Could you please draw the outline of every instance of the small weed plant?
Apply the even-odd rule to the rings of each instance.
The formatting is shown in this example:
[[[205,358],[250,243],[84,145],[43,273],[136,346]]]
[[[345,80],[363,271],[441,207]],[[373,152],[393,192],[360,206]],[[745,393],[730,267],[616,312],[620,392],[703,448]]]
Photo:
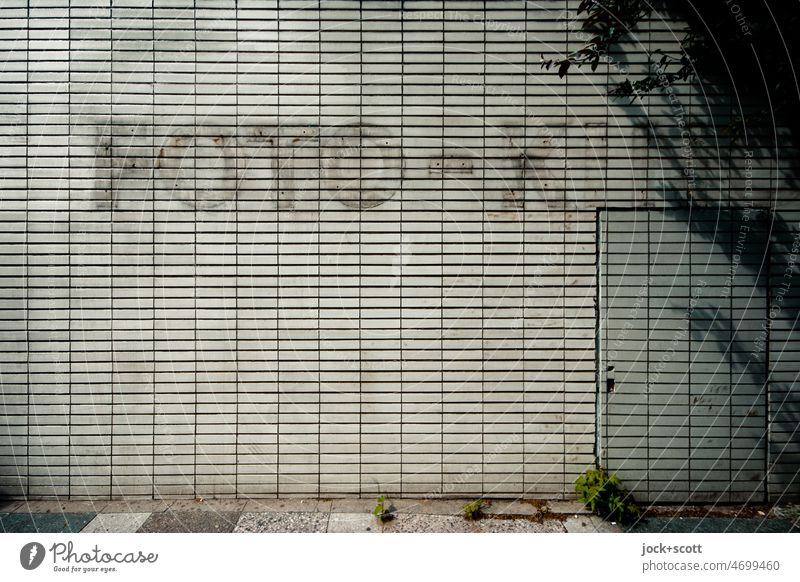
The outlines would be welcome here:
[[[372,512],[375,517],[382,523],[386,522],[391,520],[393,516],[391,512],[387,506],[386,499],[386,495],[380,495],[377,499],[376,505]]]
[[[485,504],[482,499],[479,499],[468,503],[464,505],[463,510],[464,518],[468,520],[475,520],[480,519],[483,515],[482,510]]]
[[[575,489],[579,500],[587,506],[592,512],[609,521],[617,521],[622,524],[627,524],[633,522],[641,515],[641,511],[628,491],[623,488],[618,477],[607,472],[605,468],[599,467],[588,470],[575,481]]]

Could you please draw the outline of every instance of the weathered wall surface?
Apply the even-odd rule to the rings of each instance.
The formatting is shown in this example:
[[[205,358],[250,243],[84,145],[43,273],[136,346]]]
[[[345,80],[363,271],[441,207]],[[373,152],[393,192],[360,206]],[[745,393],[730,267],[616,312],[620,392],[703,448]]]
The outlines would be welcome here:
[[[13,495],[132,496],[335,495],[339,494],[561,496],[595,456],[596,209],[604,206],[659,207],[686,204],[790,204],[791,170],[761,147],[749,154],[718,141],[712,129],[730,110],[726,96],[676,86],[634,105],[607,103],[607,81],[645,68],[645,50],[671,42],[668,23],[654,22],[615,61],[564,79],[540,67],[541,55],[577,49],[573,2],[322,2],[207,0],[5,1],[0,24],[0,130],[3,136],[0,331],[3,437],[0,447],[0,492]],[[789,415],[781,426],[789,468],[798,451]],[[795,386],[785,370],[781,390],[792,395]]]

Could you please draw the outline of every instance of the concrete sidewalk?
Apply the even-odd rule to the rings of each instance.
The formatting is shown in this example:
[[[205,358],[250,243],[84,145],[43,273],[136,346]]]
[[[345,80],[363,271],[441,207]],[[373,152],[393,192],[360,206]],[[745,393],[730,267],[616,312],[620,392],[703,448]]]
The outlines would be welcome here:
[[[382,524],[372,515],[375,499],[342,499],[326,500],[292,499],[258,500],[215,499],[164,501],[139,500],[129,501],[14,501],[0,502],[0,531],[9,532],[73,533],[80,532],[182,532],[357,533],[386,533],[439,532],[443,533],[498,532],[611,532],[622,530],[590,515],[578,502],[540,502],[496,500],[487,507],[483,519],[475,521],[464,520],[462,508],[469,500],[424,500],[404,499],[391,502],[394,518]]]
[[[381,525],[371,513],[375,505],[375,499],[265,499],[259,500],[213,499],[207,500],[58,501],[0,501],[0,531],[11,533],[100,533],[161,532],[178,533],[237,532],[268,533],[557,533],[623,532],[622,528],[590,514],[580,503],[569,501],[525,501],[493,500],[486,508],[482,519],[471,521],[464,519],[461,508],[470,500],[429,500],[399,499],[388,504],[393,510],[393,519]],[[797,531],[798,522],[778,513],[769,512],[762,517],[657,517],[642,522],[627,530],[640,532],[701,531]]]

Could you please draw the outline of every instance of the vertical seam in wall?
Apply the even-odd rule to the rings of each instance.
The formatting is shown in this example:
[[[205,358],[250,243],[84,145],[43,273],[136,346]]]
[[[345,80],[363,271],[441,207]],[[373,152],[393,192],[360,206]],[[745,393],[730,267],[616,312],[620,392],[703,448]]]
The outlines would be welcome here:
[[[609,134],[611,114],[610,102],[610,98],[606,96],[605,103],[605,157],[604,180],[603,189],[604,195],[603,199],[607,202],[609,198],[608,194],[609,190],[609,186],[608,182],[609,178],[609,157],[611,136]],[[612,61],[610,57],[606,65],[605,86],[610,87]],[[598,391],[598,398],[601,396]],[[599,369],[597,373],[602,373]],[[599,304],[598,306],[598,314],[599,312]]]
[[[645,281],[646,289],[646,316],[647,326],[645,334],[645,344],[644,348],[646,365],[645,372],[645,398],[647,423],[645,431],[646,456],[645,461],[645,474],[647,499],[651,501],[651,481],[650,477],[651,461],[650,452],[651,426],[650,418],[651,404],[650,361],[650,347],[651,323],[650,318],[651,298],[651,273],[652,269],[651,250],[651,211],[645,206],[644,213],[645,217],[647,244],[647,277]],[[650,147],[651,134],[649,121],[645,126],[647,144],[644,191],[647,198],[645,204],[649,204],[650,160]],[[647,53],[652,55],[652,23],[648,19],[647,32]],[[643,106],[646,118],[649,119],[650,96],[646,94]],[[657,142],[653,131],[652,138]]]
[[[484,128],[482,136],[481,191],[482,195],[481,204],[481,220],[482,224],[481,235],[481,354],[481,360],[485,363],[485,321],[484,316],[485,294],[485,276],[486,242],[485,238],[486,224],[485,192],[486,180],[486,132]],[[482,494],[485,490],[485,435],[486,431],[485,416],[485,397],[486,393],[485,374],[485,366],[481,365],[481,485],[479,493]],[[483,0],[482,29],[483,36],[482,49],[482,121],[486,126],[486,67],[487,63],[486,50],[486,16],[487,0]]]
[[[733,377],[733,363],[732,359],[734,339],[734,286],[732,277],[729,295],[729,302],[728,325],[729,329],[728,348],[729,352],[728,371],[728,398],[727,402],[728,414],[728,441],[727,445],[728,467],[728,484],[726,488],[729,502],[733,500],[732,480],[733,468],[733,414],[734,400]],[[728,155],[729,166],[728,171],[728,186],[727,190],[728,198],[727,203],[729,220],[728,229],[728,246],[735,254],[734,237],[733,210],[731,196],[732,155]],[[732,103],[730,109],[732,117]]]
[[[321,332],[320,328],[321,314],[321,251],[322,191],[321,187],[322,171],[322,146],[323,142],[322,129],[322,79],[321,75],[322,65],[322,1],[318,0],[317,5],[317,126],[317,220],[317,279],[317,395],[317,474],[318,492],[322,494],[322,443],[321,439],[322,429],[322,397]],[[361,478],[359,474],[358,487],[361,495]]]
[[[565,291],[561,298],[561,334],[564,342],[561,348],[561,442],[561,480],[559,497],[565,497],[566,489],[566,370],[565,362],[566,358],[566,304],[567,300]],[[564,161],[564,179],[562,192],[560,225],[562,238],[561,257],[561,273],[562,287],[566,292],[566,243],[567,221],[567,190],[569,165],[568,161],[569,151],[565,144],[568,139],[568,128],[569,76],[564,74],[565,99],[564,112],[565,152]],[[569,26],[565,26],[564,32],[565,52],[569,55]],[[565,0],[565,4],[568,10],[569,0]]]
[[[646,300],[646,312],[647,322],[645,351],[646,363],[645,376],[647,425],[646,426],[646,479],[647,499],[652,501],[651,480],[650,476],[651,466],[651,454],[650,450],[651,430],[652,428],[650,414],[651,410],[651,404],[650,361],[651,352],[650,348],[651,324],[651,302],[652,298],[650,281],[651,279],[653,263],[651,256],[652,242],[651,238],[652,230],[652,223],[651,225],[652,213],[649,209],[644,211],[646,228],[648,264],[647,271],[647,278],[645,282],[647,291]],[[648,162],[648,172],[649,170],[649,160]]]
[[[115,420],[114,407],[115,375],[116,361],[114,343],[114,266],[113,256],[115,195],[113,171],[111,167],[114,141],[113,121],[114,103],[113,97],[114,79],[114,0],[110,0],[109,9],[109,55],[110,59],[109,108],[109,115],[107,123],[108,138],[108,164],[110,209],[109,214],[109,295],[110,304],[109,341],[111,353],[111,376],[110,380],[111,406],[109,457],[109,496],[113,499],[114,491],[114,430]]]
[[[197,180],[197,153],[198,149],[197,134],[198,130],[197,119],[197,94],[195,90],[193,107],[193,121],[194,125],[193,142],[194,147],[192,159],[193,167],[193,194],[194,198],[193,211],[194,224],[193,235],[193,301],[194,323],[193,333],[194,339],[193,385],[194,389],[194,408],[193,412],[194,420],[193,459],[193,496],[198,498],[197,483],[197,462],[198,400],[197,371],[198,366],[197,355],[203,351],[198,349],[197,316],[197,277],[198,273],[197,264],[197,237],[198,215]],[[193,76],[195,89],[197,86],[197,69],[198,65],[197,56],[198,49],[197,42],[197,0],[193,0],[194,64]]]
[[[601,464],[601,440],[602,436],[601,429],[602,425],[600,420],[602,379],[602,361],[601,346],[603,329],[601,325],[602,289],[603,278],[601,277],[602,261],[602,226],[603,209],[597,209],[595,213],[595,231],[596,235],[595,246],[595,273],[596,285],[594,298],[595,303],[595,402],[594,418],[595,422],[594,457],[596,467]]]
[[[693,344],[692,335],[692,321],[694,313],[692,308],[689,313],[688,324],[689,329],[688,334],[688,381],[688,415],[689,435],[688,468],[689,466],[687,500],[692,501],[695,489],[692,477],[693,471],[693,448],[694,450],[692,431],[692,402],[693,386],[692,373],[696,357],[693,353]],[[687,188],[687,196],[690,205],[689,234],[689,300],[694,296],[694,271],[693,267],[694,249],[693,237],[691,236],[694,219],[692,191]],[[689,95],[688,118],[687,127],[691,124],[693,106],[695,101],[695,95],[690,91]],[[699,345],[702,349],[702,340]]]
[[[528,375],[527,338],[528,327],[527,322],[529,288],[527,284],[527,275],[528,207],[528,193],[526,175],[526,170],[528,166],[528,151],[530,135],[529,128],[530,114],[528,102],[529,90],[529,2],[524,0],[524,23],[523,27],[524,41],[523,47],[524,53],[523,71],[524,85],[523,108],[524,120],[523,135],[522,198],[522,238],[521,242],[522,262],[522,311],[521,315],[522,335],[522,422],[520,438],[521,464],[520,497],[524,497],[527,492],[526,478],[527,472],[526,439],[525,437],[527,408],[527,379]]]
[[[729,353],[728,372],[728,398],[727,402],[728,412],[728,441],[727,445],[728,477],[728,484],[726,488],[729,502],[733,500],[732,480],[733,470],[733,415],[734,399],[732,350],[734,339],[734,291],[733,278],[731,278],[731,286],[729,294],[729,307],[728,318],[729,330],[728,347]],[[727,137],[724,144],[729,153],[723,163],[727,164],[727,208],[729,219],[729,237],[728,244],[730,249],[734,249],[734,225],[733,220],[734,212],[731,183],[733,175],[733,164],[732,139]],[[734,116],[734,108],[732,96],[728,95],[729,100],[728,117],[731,122]],[[717,136],[717,145],[720,140]]]
[[[440,301],[439,307],[440,323],[439,329],[440,381],[440,397],[439,408],[440,430],[440,459],[439,463],[440,475],[439,493],[444,493],[444,401],[445,397],[444,362],[444,280],[445,265],[444,230],[445,207],[444,186],[445,179],[444,168],[442,168],[440,187],[440,260],[440,277],[439,281]],[[444,161],[445,149],[445,90],[446,16],[444,12],[444,0],[442,4],[443,17],[441,23],[441,90],[441,156]]]
[[[405,175],[403,158],[405,150],[404,146],[405,122],[403,114],[405,103],[405,0],[401,0],[400,21],[401,38],[400,43],[401,68],[400,79],[400,114],[401,172],[400,205],[400,249],[402,254],[404,216],[403,211],[405,192]],[[400,460],[400,472],[399,477],[400,481],[398,490],[401,497],[403,493],[404,474],[403,465],[404,457],[403,453],[404,435],[404,400],[403,395],[404,391],[403,374],[404,364],[403,351],[403,292],[404,286],[403,261],[401,256],[399,261],[400,279],[400,315],[399,319],[400,371],[400,446],[399,450]]]
[[[688,268],[688,284],[689,306],[687,320],[687,340],[688,344],[687,365],[688,382],[687,387],[688,399],[687,397],[688,449],[687,454],[688,476],[688,488],[686,500],[691,501],[693,496],[692,465],[693,450],[692,435],[692,368],[695,360],[692,350],[692,315],[691,300],[694,294],[693,281],[693,271],[692,266],[693,258],[693,237],[691,236],[694,217],[690,209],[689,222],[687,232],[689,239]],[[687,195],[691,198],[691,193],[687,188]],[[663,451],[659,457],[663,457]]]
[[[282,133],[281,122],[280,97],[281,91],[280,71],[281,67],[280,21],[281,13],[280,0],[276,1],[276,23],[277,51],[276,74],[277,79],[276,94],[276,117],[275,140],[277,157],[276,170],[276,221],[277,225],[276,234],[276,284],[275,288],[276,304],[275,320],[276,328],[276,447],[276,496],[280,498],[281,455],[280,457],[281,426],[280,422],[281,384],[280,366],[281,360],[281,309],[280,296],[281,282],[280,277],[281,255],[281,240],[282,186],[280,177],[283,162],[281,155],[282,151],[281,142]]]
[[[610,423],[608,419],[611,393],[608,375],[612,362],[609,355],[608,323],[611,318],[609,314],[612,305],[609,278],[609,268],[611,253],[609,249],[609,228],[611,212],[621,212],[607,204],[597,209],[596,271],[598,279],[596,295],[596,331],[597,371],[595,376],[597,400],[595,414],[595,422],[597,426],[595,465],[609,467],[609,454],[604,459],[603,453],[611,450],[608,440]]]
[[[771,382],[770,359],[772,328],[770,317],[771,311],[770,301],[771,297],[771,290],[772,246],[771,242],[773,229],[775,224],[775,212],[777,204],[777,194],[778,188],[776,185],[775,206],[773,206],[771,195],[768,203],[764,221],[769,227],[764,234],[765,249],[767,254],[766,262],[767,266],[765,302],[766,334],[764,352],[764,431],[764,487],[763,500],[766,504],[770,499],[769,483],[770,479],[771,455],[771,417],[770,386]],[[772,181],[773,171],[769,175],[769,191],[772,192]],[[790,230],[787,224],[786,230],[787,240]],[[792,247],[787,250],[791,253]]]
[[[239,476],[240,468],[239,464],[240,420],[240,381],[239,372],[240,368],[239,345],[239,230],[238,187],[240,183],[240,157],[239,144],[240,140],[239,105],[239,9],[238,0],[235,0],[234,6],[236,26],[235,31],[235,48],[236,52],[235,75],[235,129],[234,133],[235,165],[234,181],[236,185],[233,193],[235,218],[235,252],[234,283],[235,287],[234,310],[234,329],[233,346],[235,361],[235,420],[235,436],[234,449],[235,453],[234,496],[238,498],[240,494],[239,487]]]
[[[29,222],[30,162],[30,62],[30,1],[26,5],[26,59],[25,82],[25,156],[26,160],[25,169],[25,184],[26,188],[25,207],[24,264],[25,310],[25,346],[26,357],[25,361],[26,375],[26,464],[25,497],[30,498],[31,471],[30,466],[31,407],[30,368],[30,328],[29,324],[30,304],[29,279]]]
[[[772,427],[770,394],[771,390],[770,354],[772,339],[772,331],[771,310],[769,299],[769,277],[766,281],[768,285],[766,307],[767,329],[764,348],[765,372],[765,404],[764,408],[766,433],[765,438],[765,466],[767,473],[765,477],[765,487],[764,498],[767,502],[770,498],[768,484],[771,462],[771,431]],[[772,246],[770,242],[774,228],[778,201],[778,185],[776,185],[774,202],[771,194],[767,206],[765,222],[770,226],[765,234],[767,242],[768,261],[771,266],[772,259]],[[769,191],[772,192],[773,171],[770,171],[769,186]],[[790,340],[787,336],[781,349],[781,355],[785,350],[785,343]],[[785,225],[787,238],[791,231],[789,225]],[[791,253],[796,239],[787,250]],[[771,159],[770,164],[777,163],[777,159]],[[786,450],[787,445],[783,445],[781,452]],[[784,491],[791,487],[788,482]],[[778,407],[778,411],[783,407],[783,403]],[[793,478],[797,479],[798,470]],[[792,331],[796,329],[793,324]],[[776,141],[776,151],[778,150]],[[788,395],[784,399],[784,403],[788,396]]]
[[[768,224],[764,237],[768,255],[766,284],[765,321],[764,374],[765,372],[764,397],[765,435],[764,452],[765,458],[764,493],[763,497],[766,503],[771,498],[769,486],[771,474],[771,448],[770,444],[771,436],[771,407],[769,386],[771,382],[771,372],[770,341],[772,333],[771,309],[772,303],[772,240],[777,208],[777,187],[775,195],[775,206],[773,206],[772,191],[772,159],[770,159],[769,187],[770,197],[765,210],[765,229]],[[786,348],[789,337],[784,339],[784,345],[781,354]],[[790,226],[786,225],[786,233],[787,237],[791,232]],[[788,396],[785,396],[778,409],[779,411]],[[784,490],[784,494],[790,486],[791,480]],[[794,479],[799,475],[795,472]],[[755,159],[752,164],[755,166]],[[787,250],[791,251],[791,247]]]
[[[771,372],[770,368],[771,360],[771,326],[769,326],[771,293],[770,287],[772,264],[772,249],[771,238],[772,224],[765,237],[765,246],[767,254],[767,268],[765,302],[765,320],[767,324],[767,332],[765,340],[764,357],[764,387],[765,391],[764,400],[765,447],[764,476],[764,502],[768,503],[771,497],[769,485],[773,466],[771,460],[771,431],[772,425],[771,420]],[[786,228],[786,235],[791,231]],[[771,215],[768,211],[767,216]]]
[[[361,154],[363,149],[363,91],[364,83],[363,62],[364,58],[363,37],[363,4],[359,2],[359,88],[358,97],[359,101],[358,130],[358,162],[359,166],[358,181],[359,189],[358,218],[358,323],[358,390],[359,394],[358,449],[359,484],[361,480],[362,466],[361,427],[363,394],[363,347],[364,323],[362,302],[363,288],[362,284],[363,268],[363,243],[362,239],[364,202],[363,197],[363,158]]]
[[[522,210],[523,214],[521,247],[522,253],[522,311],[521,316],[522,338],[522,424],[520,437],[521,465],[521,485],[520,497],[524,497],[527,492],[526,478],[527,472],[526,439],[525,437],[527,409],[527,379],[528,375],[527,338],[528,327],[527,322],[529,289],[527,279],[527,275],[528,208],[528,193],[526,175],[528,164],[527,154],[529,145],[530,134],[529,130],[530,114],[528,102],[529,90],[529,2],[524,0],[524,23],[523,27],[524,41],[524,55],[523,70],[524,86],[523,109],[524,116],[523,137],[522,199]]]
[[[152,391],[152,423],[151,446],[151,497],[155,499],[156,489],[155,485],[156,479],[155,467],[156,451],[155,444],[156,424],[157,376],[156,359],[156,288],[155,284],[156,278],[156,230],[155,226],[156,204],[156,193],[155,182],[156,164],[155,111],[156,107],[155,94],[156,74],[155,70],[156,54],[155,15],[155,0],[151,1],[151,101],[151,155],[152,161],[150,171],[150,186],[152,206],[151,219],[151,256],[152,262],[151,285],[152,308],[151,323],[152,345],[152,366],[153,374],[151,387]]]
[[[67,277],[68,286],[67,291],[67,315],[68,319],[67,338],[68,345],[67,352],[67,376],[69,396],[69,403],[67,411],[68,423],[67,446],[67,463],[68,467],[67,497],[70,498],[72,494],[72,434],[73,430],[72,421],[72,406],[73,392],[72,369],[72,254],[72,223],[71,219],[72,163],[70,138],[71,134],[71,107],[72,101],[71,97],[72,79],[72,20],[71,16],[72,6],[68,5],[67,12],[68,39],[67,82],[67,204],[67,260],[68,264]],[[81,472],[79,466],[78,468],[79,475]]]

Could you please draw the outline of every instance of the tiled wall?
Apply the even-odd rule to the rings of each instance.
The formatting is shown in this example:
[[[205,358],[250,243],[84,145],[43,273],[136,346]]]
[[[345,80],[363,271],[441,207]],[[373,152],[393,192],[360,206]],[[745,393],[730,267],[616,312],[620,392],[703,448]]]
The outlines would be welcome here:
[[[0,24],[2,171],[2,372],[5,442],[0,444],[0,491],[14,495],[126,496],[415,495],[559,496],[571,491],[575,475],[595,460],[595,236],[597,206],[661,206],[694,200],[724,203],[743,198],[744,155],[712,141],[708,118],[725,108],[685,85],[672,90],[692,120],[694,149],[684,145],[674,103],[665,95],[634,104],[606,100],[607,82],[645,67],[644,45],[654,49],[670,40],[669,23],[655,22],[613,62],[561,79],[540,60],[581,46],[572,18],[576,2],[404,2],[205,0],[5,0]],[[766,200],[782,182],[767,150],[755,152],[753,200]],[[698,179],[686,180],[690,163]]]

